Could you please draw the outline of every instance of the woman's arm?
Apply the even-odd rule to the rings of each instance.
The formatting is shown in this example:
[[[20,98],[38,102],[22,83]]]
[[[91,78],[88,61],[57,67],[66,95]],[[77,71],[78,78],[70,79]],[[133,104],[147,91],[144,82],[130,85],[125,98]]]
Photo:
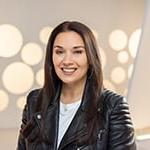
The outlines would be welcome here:
[[[111,111],[110,118],[109,140],[109,146],[108,144],[109,150],[136,150],[136,146],[135,142],[134,131],[131,119],[130,117],[129,108],[125,98],[121,97],[114,97],[118,99],[113,101],[116,101],[116,104],[114,106],[113,110]]]
[[[24,150],[28,149],[28,144],[27,146],[28,142],[26,141],[31,141],[36,138],[36,135],[38,135],[34,133],[39,133],[38,127],[37,127],[35,119],[36,115],[34,115],[35,111],[35,108],[37,100],[38,95],[40,90],[36,89],[38,90],[34,90],[29,93],[27,97],[27,101],[23,111],[21,127],[19,135],[18,140],[17,150]]]
[[[22,120],[21,127],[18,140],[17,150],[26,150],[26,147],[25,140],[22,134],[21,133],[22,129],[23,129],[27,122],[27,104],[26,104],[23,111]]]

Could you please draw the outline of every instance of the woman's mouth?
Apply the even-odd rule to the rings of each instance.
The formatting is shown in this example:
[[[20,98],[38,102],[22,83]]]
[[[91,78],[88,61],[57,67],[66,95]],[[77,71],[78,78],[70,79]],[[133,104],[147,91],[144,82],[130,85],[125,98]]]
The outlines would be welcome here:
[[[78,68],[62,68],[63,73],[69,75],[73,74],[77,69]]]

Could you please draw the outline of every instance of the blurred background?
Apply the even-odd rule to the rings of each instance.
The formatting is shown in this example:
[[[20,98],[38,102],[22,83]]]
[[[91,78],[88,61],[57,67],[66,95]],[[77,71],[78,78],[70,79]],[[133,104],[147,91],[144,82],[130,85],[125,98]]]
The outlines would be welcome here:
[[[35,0],[29,1],[21,0],[14,0],[10,1],[6,0],[0,0],[0,121],[0,149],[7,150],[12,150],[16,148],[18,132],[21,122],[22,110],[26,101],[26,96],[31,89],[40,88],[43,84],[43,68],[46,46],[49,35],[54,27],[63,21],[70,20],[79,21],[89,26],[92,30],[98,42],[102,60],[104,75],[104,85],[108,88],[113,90],[125,96],[130,104],[130,108],[133,121],[135,127],[138,149],[143,150],[147,150],[150,146],[150,108],[150,92],[148,91],[150,88],[150,69],[149,65],[150,61],[149,56],[150,40],[150,0],[93,0],[95,1],[79,0],[74,1],[66,0],[59,1],[57,0],[49,0],[39,1]]]

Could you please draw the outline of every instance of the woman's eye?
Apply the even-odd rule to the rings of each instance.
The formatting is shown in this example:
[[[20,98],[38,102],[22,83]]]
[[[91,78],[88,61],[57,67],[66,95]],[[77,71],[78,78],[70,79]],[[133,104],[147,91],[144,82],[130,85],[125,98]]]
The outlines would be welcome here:
[[[65,52],[62,50],[56,50],[56,52],[55,50],[56,54],[63,54]]]
[[[75,50],[74,53],[77,54],[82,54],[83,50]]]

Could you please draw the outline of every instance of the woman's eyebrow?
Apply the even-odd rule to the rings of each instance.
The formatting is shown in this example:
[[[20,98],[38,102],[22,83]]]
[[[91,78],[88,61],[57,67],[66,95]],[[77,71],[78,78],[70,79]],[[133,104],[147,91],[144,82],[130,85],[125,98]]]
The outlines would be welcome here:
[[[63,49],[63,47],[59,45],[54,45],[53,48],[59,48]]]
[[[81,45],[77,46],[73,46],[73,49],[77,49],[80,48],[85,49],[85,46],[79,46]],[[63,46],[58,45],[54,45],[53,48],[59,48],[63,49]]]
[[[81,48],[85,49],[85,47],[83,46],[75,46],[72,48],[76,49]]]

